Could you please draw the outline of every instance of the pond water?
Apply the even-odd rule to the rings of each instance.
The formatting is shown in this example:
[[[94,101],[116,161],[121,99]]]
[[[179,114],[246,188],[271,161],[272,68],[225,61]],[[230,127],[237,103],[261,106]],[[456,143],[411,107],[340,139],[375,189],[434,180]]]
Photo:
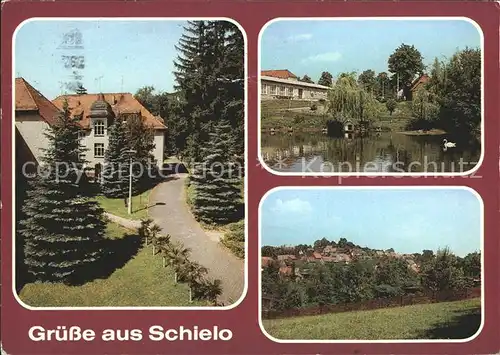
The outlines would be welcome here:
[[[465,138],[459,139],[445,135],[431,136],[411,136],[393,132],[372,133],[363,137],[350,135],[342,138],[333,138],[320,133],[278,133],[274,135],[267,133],[262,133],[261,144],[261,152],[263,160],[271,169],[281,172],[323,172],[327,173],[344,172],[389,172],[443,173],[450,172],[455,173],[466,172],[474,168],[480,159],[481,151],[481,142],[476,138]],[[456,143],[456,147],[450,148],[444,148],[443,138]]]

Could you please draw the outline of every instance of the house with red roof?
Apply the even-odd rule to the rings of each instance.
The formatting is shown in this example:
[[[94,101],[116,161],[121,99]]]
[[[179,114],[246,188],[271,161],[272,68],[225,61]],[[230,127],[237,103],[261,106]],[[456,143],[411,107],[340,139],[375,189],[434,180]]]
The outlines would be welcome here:
[[[427,74],[423,74],[414,80],[410,88],[410,99],[412,99],[414,94],[421,88],[424,88],[427,83],[429,82],[430,78]]]
[[[108,129],[118,115],[126,119],[131,116],[136,116],[141,117],[145,125],[153,129],[155,146],[152,153],[158,165],[163,163],[163,159],[165,143],[165,132],[167,128],[164,124],[162,118],[153,115],[130,93],[101,93],[99,94],[83,94],[63,95],[56,98],[52,101],[55,106],[62,109],[65,102],[68,102],[68,107],[74,117],[77,117],[85,132],[81,137],[82,145],[88,149],[86,153],[85,159],[90,162],[90,166],[97,170],[98,166],[103,164],[104,160],[104,153],[107,148],[108,142]]]
[[[104,154],[108,144],[108,129],[118,115],[127,118],[133,116],[141,117],[145,125],[153,129],[155,146],[152,152],[157,164],[161,165],[163,161],[166,128],[162,118],[153,115],[130,93],[110,93],[63,95],[51,101],[44,96],[23,78],[15,78],[15,115],[16,127],[28,146],[36,160],[39,161],[43,154],[43,149],[47,148],[49,143],[45,135],[48,128],[55,123],[63,108],[64,103],[67,102],[71,113],[78,121],[82,128],[81,143],[87,149],[84,157],[90,168],[99,169],[104,161]]]
[[[29,148],[33,157],[36,161],[33,163],[39,163],[40,159],[43,155],[43,149],[47,148],[49,142],[45,134],[47,130],[56,120],[60,112],[56,106],[25,80],[22,78],[16,78],[14,91],[15,97],[15,124],[16,128],[19,133],[18,137],[22,137],[25,145]]]

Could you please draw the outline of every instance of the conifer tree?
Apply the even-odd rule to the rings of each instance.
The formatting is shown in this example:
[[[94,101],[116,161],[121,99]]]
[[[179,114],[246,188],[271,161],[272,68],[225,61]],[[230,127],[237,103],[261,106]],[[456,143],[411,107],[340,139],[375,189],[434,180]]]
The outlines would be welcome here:
[[[155,147],[153,130],[144,123],[144,121],[140,115],[131,115],[127,117],[126,125],[126,139],[128,144],[128,148],[136,152],[132,155],[133,168],[133,193],[139,192],[150,187],[151,185],[152,178],[157,175],[154,169],[156,169],[155,159],[152,153]],[[127,155],[127,160],[130,161],[130,155]]]
[[[243,156],[244,142],[243,134],[244,118],[243,108],[244,94],[244,43],[242,34],[234,24],[226,21],[193,21],[188,23],[177,47],[180,54],[175,62],[177,87],[180,93],[181,119],[186,121],[178,124],[177,134],[185,137],[183,155],[195,161],[201,161],[203,157],[200,147],[207,143],[216,121],[224,120],[230,124],[232,136],[239,139],[234,140],[239,155]]]
[[[101,188],[104,195],[110,198],[125,198],[128,196],[129,184],[129,171],[128,144],[126,134],[126,129],[124,125],[122,117],[118,116],[109,129],[108,133],[109,137],[109,141],[107,149],[105,153],[104,162],[104,168],[102,174],[102,184]]]
[[[79,177],[83,172],[83,163],[80,157],[82,150],[78,137],[80,127],[70,113],[66,102],[62,111],[55,124],[51,126],[47,135],[50,144],[43,157],[44,172],[30,179],[30,189],[23,207],[25,218],[20,224],[20,233],[24,239],[25,265],[30,276],[37,281],[75,282],[81,278],[87,269],[100,259],[102,243],[105,226],[102,216],[103,211],[97,203],[91,199],[87,191],[81,187]]]
[[[210,135],[210,139],[207,145],[202,148],[202,153],[205,157],[202,163],[196,164],[190,179],[195,189],[193,201],[193,211],[197,219],[205,223],[212,224],[225,224],[239,220],[242,216],[242,203],[238,184],[240,176],[240,172],[236,169],[240,166],[231,159],[229,147],[233,146],[234,137],[232,137],[230,125],[226,122],[221,122],[215,126],[214,130]]]

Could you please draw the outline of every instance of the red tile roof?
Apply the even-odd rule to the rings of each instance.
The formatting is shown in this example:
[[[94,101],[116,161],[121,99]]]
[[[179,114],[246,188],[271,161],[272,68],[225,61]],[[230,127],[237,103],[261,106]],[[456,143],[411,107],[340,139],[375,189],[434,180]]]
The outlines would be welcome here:
[[[288,78],[298,79],[297,76],[292,73],[288,70],[286,69],[282,69],[284,70],[265,70],[261,71],[261,75],[263,76],[267,76],[284,79],[290,79]]]
[[[130,93],[103,93],[104,98],[111,106],[115,115],[130,113],[140,113],[146,125],[153,127],[155,129],[166,129],[166,127],[160,119],[152,114]],[[74,116],[82,115],[82,118],[80,122],[84,128],[90,128],[90,118],[88,117],[90,108],[93,102],[95,102],[100,94],[85,94],[81,95],[76,94],[72,95],[62,95],[53,100],[53,103],[61,109],[66,98],[70,109]]]
[[[322,255],[320,253],[316,252],[314,252],[313,255],[314,258],[317,259],[321,259],[322,257]]]
[[[425,84],[431,79],[425,74],[424,74],[417,78],[412,85],[411,90],[412,91],[416,90],[420,85]]]
[[[59,109],[50,101],[37,90],[33,87],[23,78],[15,78],[15,112],[36,111],[44,121],[50,125],[54,124],[56,119],[60,113]]]
[[[283,275],[292,275],[292,268],[289,266],[281,266],[279,269],[279,273]]]
[[[262,267],[266,267],[270,265],[272,263],[273,259],[270,257],[262,257],[261,260],[261,265]]]

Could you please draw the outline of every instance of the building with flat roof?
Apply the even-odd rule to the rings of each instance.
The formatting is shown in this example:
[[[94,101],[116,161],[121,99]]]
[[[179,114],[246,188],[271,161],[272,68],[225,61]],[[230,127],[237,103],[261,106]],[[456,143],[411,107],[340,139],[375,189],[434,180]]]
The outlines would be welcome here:
[[[316,101],[327,98],[327,94],[329,87],[317,84],[299,81],[296,75],[287,70],[265,70],[261,72],[260,82],[261,81],[261,100],[278,99],[288,99],[301,100]]]

